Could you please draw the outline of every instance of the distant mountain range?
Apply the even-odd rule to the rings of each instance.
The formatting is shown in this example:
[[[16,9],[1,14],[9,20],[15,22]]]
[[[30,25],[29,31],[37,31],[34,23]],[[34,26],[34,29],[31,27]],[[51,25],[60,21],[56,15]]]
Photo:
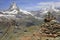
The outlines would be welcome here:
[[[35,11],[31,11],[32,14],[38,18],[41,17],[39,18],[44,18],[46,14],[47,16],[48,13],[49,12],[56,17],[58,18],[56,19],[60,21],[60,9],[58,8],[53,7],[55,6],[51,6],[51,7],[47,9],[47,8],[41,10]]]
[[[17,4],[13,2],[9,8],[10,9],[6,10],[0,12],[0,16],[6,16],[4,17],[9,16],[17,17],[15,16],[21,17],[25,16],[24,17],[32,16],[36,18],[37,19],[44,19],[42,17],[47,14],[48,11],[52,13],[53,14],[57,14],[55,13],[59,14],[60,10],[57,10],[60,8],[54,8],[56,7],[52,6],[48,9],[47,8],[40,10],[35,11],[31,11],[29,12],[21,9],[16,5]]]
[[[43,20],[45,15],[47,15],[48,12],[50,12],[55,16],[56,16],[58,20],[60,18],[57,16],[60,16],[60,12],[59,8],[55,8],[54,6],[49,7],[51,8],[46,9],[46,8],[42,10],[32,11],[28,11],[30,12],[20,9],[19,8],[16,4],[16,3],[13,2],[8,10],[2,11],[0,11],[0,17],[4,16],[4,17],[8,18],[8,17],[13,19],[16,18],[14,19],[19,18],[29,18],[29,17],[41,20]]]
[[[0,11],[0,20],[4,21],[4,20],[10,21],[10,20],[12,21],[12,20],[15,20],[16,25],[20,25],[20,26],[22,25],[22,26],[31,26],[31,25],[37,25],[40,24],[40,20],[38,20],[36,16],[34,16],[32,13],[21,9],[19,9],[19,7],[16,5],[16,3],[12,3],[10,7],[8,10]],[[3,19],[5,19],[3,20]],[[40,17],[39,17],[40,18]],[[42,21],[41,21],[42,22]]]

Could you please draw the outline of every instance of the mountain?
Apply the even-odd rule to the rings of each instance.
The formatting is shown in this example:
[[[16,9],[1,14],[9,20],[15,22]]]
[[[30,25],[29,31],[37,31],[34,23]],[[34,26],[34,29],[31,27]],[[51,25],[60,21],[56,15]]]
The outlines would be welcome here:
[[[13,2],[10,7],[6,10],[2,11],[0,11],[0,17],[5,16],[3,17],[15,19],[18,17],[21,18],[21,17],[25,18],[26,17],[33,16],[32,13],[29,12],[21,9],[17,6],[15,2]]]
[[[4,10],[6,11],[1,11],[0,14],[0,18],[2,18],[6,19],[7,21],[12,20],[10,21],[14,20],[16,24],[16,26],[18,25],[22,26],[20,25],[25,26],[37,25],[41,23],[43,21],[39,22],[41,21],[37,19],[41,19],[43,18],[38,17],[40,18],[38,18],[35,16],[30,12],[20,9],[16,4],[16,3],[13,2],[9,8],[10,9]],[[4,19],[0,19],[2,20]]]
[[[9,8],[10,9],[5,10],[0,12],[0,16],[3,16],[7,17],[5,16],[12,17],[10,16],[15,17],[21,17],[19,18],[23,17],[27,17],[31,16],[37,19],[41,19],[39,20],[43,19],[44,16],[49,12],[50,12],[55,15],[59,14],[60,10],[57,9],[53,6],[49,7],[51,8],[46,8],[39,10],[35,11],[31,11],[29,12],[21,9],[17,6],[15,2],[13,2]]]
[[[35,16],[39,18],[40,16],[40,18],[44,18],[45,14],[46,16],[48,12],[49,12],[55,16],[59,16],[60,14],[60,10],[58,9],[53,5],[51,7],[42,9],[40,10],[35,11],[31,11],[31,13]]]
[[[51,7],[47,10],[42,13],[43,17],[45,14],[46,16],[48,12],[49,12],[56,17],[56,18],[60,23],[60,10],[56,8],[53,6]]]
[[[43,14],[49,12],[54,13],[52,12],[58,13],[60,10],[57,9],[53,6],[49,7],[51,8],[45,10],[43,13]]]
[[[38,24],[39,22],[43,22],[43,20],[45,16],[45,14],[46,16],[48,12],[51,12],[54,16],[58,16],[57,15],[58,12],[58,15],[60,10],[55,9],[55,7],[53,6],[48,9],[45,8],[45,9],[35,11],[31,11],[29,12],[21,9],[16,5],[17,4],[13,2],[9,8],[10,9],[4,10],[6,11],[1,11],[0,14],[1,18],[2,16],[8,19],[12,19],[18,22],[16,23],[19,24],[25,24],[23,25],[30,24],[28,25],[33,24]],[[57,19],[59,19],[58,17]]]
[[[13,14],[11,15],[18,14],[18,12],[21,12],[27,15],[29,14],[33,15],[29,12],[25,11],[21,9],[18,8],[20,7],[17,7],[16,3],[13,2],[8,10],[4,11],[1,12],[5,14],[11,14],[9,15]]]
[[[44,19],[39,16],[41,15],[37,13],[39,13],[39,10],[38,12],[34,12],[34,13],[23,10],[19,8],[16,4],[16,3],[13,2],[9,8],[7,10],[1,11],[0,16],[4,16],[8,18],[8,17],[13,18],[17,18],[15,17],[20,18],[24,17],[22,18],[29,17],[30,16],[35,18],[36,19],[40,19],[38,20]],[[35,13],[36,13],[36,14],[35,15]]]

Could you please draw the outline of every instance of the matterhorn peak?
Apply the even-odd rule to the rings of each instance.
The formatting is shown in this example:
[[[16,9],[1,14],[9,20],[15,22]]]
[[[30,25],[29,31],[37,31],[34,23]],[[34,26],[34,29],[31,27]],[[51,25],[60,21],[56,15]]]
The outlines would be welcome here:
[[[18,5],[14,2],[13,2],[10,7],[9,10],[15,10],[20,9],[16,6]]]
[[[3,14],[14,15],[20,13],[22,13],[28,15],[32,15],[30,12],[20,9],[14,1],[9,8],[7,9],[9,10],[3,11],[2,12]]]
[[[5,11],[1,11],[5,14],[17,14],[19,12],[19,8],[17,6],[15,2],[13,2],[9,8],[9,9]]]

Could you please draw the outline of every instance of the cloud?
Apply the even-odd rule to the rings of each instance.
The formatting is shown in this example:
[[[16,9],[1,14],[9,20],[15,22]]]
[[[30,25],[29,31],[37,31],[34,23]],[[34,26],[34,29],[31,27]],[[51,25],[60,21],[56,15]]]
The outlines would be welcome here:
[[[47,5],[48,7],[51,6],[60,7],[60,2],[39,2],[41,3],[37,3],[37,5],[46,7]]]
[[[49,8],[53,6],[56,7],[60,7],[60,2],[41,2],[39,3],[38,3],[35,5],[27,7],[24,9],[31,10],[37,10],[47,8]]]

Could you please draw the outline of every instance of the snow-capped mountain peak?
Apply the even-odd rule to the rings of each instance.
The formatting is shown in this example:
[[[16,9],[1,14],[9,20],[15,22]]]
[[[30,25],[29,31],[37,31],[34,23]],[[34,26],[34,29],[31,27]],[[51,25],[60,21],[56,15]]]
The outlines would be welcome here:
[[[19,9],[16,4],[16,3],[13,2],[9,8],[8,10],[4,11],[1,12],[4,14],[17,14],[19,10]]]
[[[18,14],[18,12],[22,12],[23,14],[30,15],[28,14],[32,15],[30,12],[20,9],[19,8],[16,4],[17,3],[13,2],[10,7],[7,11],[2,11],[2,13],[7,14]]]
[[[15,10],[19,9],[17,6],[15,2],[13,2],[10,7],[9,10]]]
[[[47,12],[52,12],[50,13],[55,12],[56,12],[56,13],[60,11],[60,10],[56,9],[54,5],[51,5],[50,8],[47,9],[46,7],[43,12],[41,14],[43,15],[49,13]]]

